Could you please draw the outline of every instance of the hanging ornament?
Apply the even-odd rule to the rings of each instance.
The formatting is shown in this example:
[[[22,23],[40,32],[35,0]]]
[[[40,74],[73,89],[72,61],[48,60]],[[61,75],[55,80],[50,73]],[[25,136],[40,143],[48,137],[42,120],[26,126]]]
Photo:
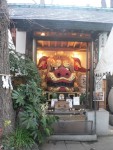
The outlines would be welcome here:
[[[11,76],[9,76],[9,81],[8,79],[9,83],[9,86],[12,91],[13,89],[13,88],[11,80]]]
[[[8,81],[8,77],[6,76],[2,76],[2,78],[3,86],[1,87],[8,89],[9,87]]]
[[[13,87],[11,81],[11,76],[9,75],[2,75],[2,80],[3,84],[2,87],[6,89],[10,89],[13,90]]]

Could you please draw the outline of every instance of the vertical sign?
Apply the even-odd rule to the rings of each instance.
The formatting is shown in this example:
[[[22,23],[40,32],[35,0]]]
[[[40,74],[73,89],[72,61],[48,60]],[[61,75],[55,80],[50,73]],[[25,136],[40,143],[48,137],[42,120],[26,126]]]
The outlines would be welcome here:
[[[95,80],[95,91],[93,93],[93,101],[104,101],[104,97],[103,84],[103,77],[101,76],[97,77],[96,75]]]
[[[95,80],[95,91],[98,92],[102,92],[103,86],[103,77],[99,76],[98,78],[96,75]]]
[[[107,32],[103,32],[105,33],[100,34],[99,39],[99,60],[100,58],[106,43],[107,39]]]

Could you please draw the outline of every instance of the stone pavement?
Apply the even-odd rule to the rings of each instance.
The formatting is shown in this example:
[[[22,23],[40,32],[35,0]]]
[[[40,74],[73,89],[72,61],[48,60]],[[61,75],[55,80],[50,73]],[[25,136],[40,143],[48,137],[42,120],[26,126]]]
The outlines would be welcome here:
[[[93,142],[84,142],[68,141],[50,141],[42,145],[39,149],[40,150],[113,150],[113,135],[109,136],[102,136],[97,138],[97,141]]]

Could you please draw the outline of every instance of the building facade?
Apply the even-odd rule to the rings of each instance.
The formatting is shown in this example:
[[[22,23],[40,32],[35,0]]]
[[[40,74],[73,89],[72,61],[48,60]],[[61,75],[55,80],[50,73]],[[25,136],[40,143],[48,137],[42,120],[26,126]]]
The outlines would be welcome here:
[[[53,113],[54,109],[61,113],[57,113],[64,115],[68,118],[70,114],[78,113],[78,116],[74,120],[83,121],[83,124],[82,124],[78,134],[80,134],[87,121],[88,130],[83,131],[83,133],[87,132],[91,134],[92,132],[92,122],[86,119],[85,112],[84,110],[88,109],[92,110],[100,108],[105,108],[105,110],[107,106],[106,97],[106,81],[102,79],[102,82],[95,86],[94,70],[100,58],[108,36],[113,24],[113,18],[111,17],[113,14],[113,9],[90,8],[70,7],[66,7],[39,5],[19,5],[9,4],[10,19],[11,19],[10,29],[14,42],[16,46],[16,51],[23,53],[29,56],[36,64],[41,76],[41,86],[45,92],[47,96],[47,100],[50,104],[50,108],[49,113]],[[103,95],[98,100],[95,105],[94,97],[94,93],[95,89]],[[74,125],[71,121],[71,125],[68,122],[69,128],[69,132],[76,131],[74,129],[75,123]],[[70,130],[70,126],[72,127],[72,131]],[[59,129],[59,132],[64,132],[61,130]],[[56,95],[54,98],[54,93]],[[75,126],[79,126],[79,124]],[[56,101],[53,100],[56,99]]]

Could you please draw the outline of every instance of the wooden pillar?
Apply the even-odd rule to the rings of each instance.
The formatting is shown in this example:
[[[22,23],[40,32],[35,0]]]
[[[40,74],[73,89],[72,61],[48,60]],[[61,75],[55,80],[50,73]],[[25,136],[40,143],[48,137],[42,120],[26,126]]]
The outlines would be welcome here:
[[[93,65],[94,65],[93,61],[93,57],[94,45],[94,41],[92,41],[91,44],[90,57],[90,108],[92,108],[93,104],[93,97],[94,83],[94,74],[93,67],[94,69]]]
[[[32,52],[33,60],[36,64],[37,61],[37,57],[36,50],[36,41],[37,40],[33,39],[33,49],[32,47],[33,51]]]
[[[89,101],[89,72],[88,70],[86,73],[86,95],[88,102],[88,106],[90,102]],[[86,64],[87,68],[86,66],[87,70],[89,69],[89,51],[90,47],[89,43],[87,43],[87,47],[86,58]]]
[[[32,40],[32,33],[31,32],[27,32],[26,37],[26,53],[25,51],[26,56],[32,59],[32,43],[33,45]]]

